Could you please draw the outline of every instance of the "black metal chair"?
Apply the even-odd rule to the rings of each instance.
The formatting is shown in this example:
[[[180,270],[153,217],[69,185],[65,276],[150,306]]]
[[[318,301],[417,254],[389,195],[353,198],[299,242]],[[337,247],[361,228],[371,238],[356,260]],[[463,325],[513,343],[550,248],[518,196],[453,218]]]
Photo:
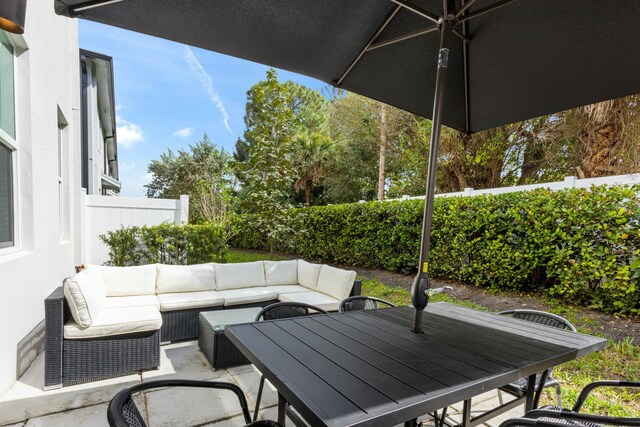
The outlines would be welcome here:
[[[344,312],[376,309],[388,307],[396,307],[396,305],[392,303],[378,298],[366,296],[355,296],[344,299],[340,304],[339,308],[339,312]]]
[[[581,413],[580,411],[589,394],[595,389],[604,387],[625,388],[640,388],[640,382],[622,381],[598,381],[589,384],[583,388],[575,404],[572,409],[567,409],[555,407],[545,407],[530,411],[522,418],[510,419],[502,423],[500,427],[532,426],[549,427],[565,427],[568,425],[588,427],[599,427],[604,425],[625,426],[640,426],[640,418],[618,417]]]
[[[251,422],[251,419],[245,396],[241,389],[237,385],[227,382],[186,380],[176,379],[170,379],[168,380],[157,380],[144,382],[124,389],[118,392],[112,399],[108,407],[107,414],[108,422],[111,427],[147,427],[144,419],[134,402],[132,395],[141,391],[155,388],[174,387],[195,387],[227,390],[235,393],[239,401],[244,419],[247,427],[281,427],[277,422],[269,420],[263,420]]]
[[[284,319],[291,318],[308,316],[314,314],[328,314],[326,310],[308,304],[296,302],[278,302],[264,307],[256,316],[255,321]],[[257,397],[253,420],[257,420],[265,379],[263,374],[260,379],[259,387]],[[295,414],[288,411],[288,415],[295,418]]]
[[[549,312],[525,309],[500,311],[498,314],[508,316],[557,328],[577,332],[575,327],[568,321],[562,317]],[[538,374],[536,378],[536,389],[534,399],[534,408],[537,408],[543,389],[548,388],[554,388],[556,393],[556,398],[558,407],[562,407],[562,401],[560,385],[554,377],[552,369],[548,369],[543,372]],[[500,402],[502,405],[502,397],[500,393],[502,391],[506,392],[516,397],[523,397],[527,392],[527,378],[522,378],[498,389]]]

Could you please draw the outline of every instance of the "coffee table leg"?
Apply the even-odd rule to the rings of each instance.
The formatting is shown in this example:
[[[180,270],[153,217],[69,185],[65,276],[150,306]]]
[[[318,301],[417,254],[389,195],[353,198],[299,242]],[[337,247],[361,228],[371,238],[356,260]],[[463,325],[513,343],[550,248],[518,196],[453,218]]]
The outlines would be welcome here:
[[[283,396],[279,393],[278,394],[278,418],[277,420],[279,424],[283,427],[285,427],[286,413],[286,401]]]

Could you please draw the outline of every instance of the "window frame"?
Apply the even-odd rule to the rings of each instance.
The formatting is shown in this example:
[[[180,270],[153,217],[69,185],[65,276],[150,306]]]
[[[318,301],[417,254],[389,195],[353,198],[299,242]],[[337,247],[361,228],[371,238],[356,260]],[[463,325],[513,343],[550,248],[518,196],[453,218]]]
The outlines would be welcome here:
[[[5,32],[6,39],[12,47],[13,65],[13,86],[14,130],[15,138],[8,134],[4,129],[0,128],[0,144],[8,148],[11,152],[10,164],[11,172],[10,176],[11,182],[10,192],[11,198],[10,202],[11,206],[10,216],[12,225],[12,241],[0,242],[0,255],[8,253],[12,253],[19,250],[21,246],[19,212],[19,198],[20,188],[19,175],[18,171],[20,158],[19,153],[19,106],[19,90],[16,78],[18,74],[18,55],[19,49],[11,35]]]

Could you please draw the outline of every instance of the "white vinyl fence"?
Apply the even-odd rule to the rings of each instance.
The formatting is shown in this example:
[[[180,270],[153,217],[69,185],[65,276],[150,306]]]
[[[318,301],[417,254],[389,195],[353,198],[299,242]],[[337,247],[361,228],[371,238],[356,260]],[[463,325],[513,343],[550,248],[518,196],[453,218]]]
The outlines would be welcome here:
[[[472,188],[466,188],[460,192],[436,194],[435,197],[447,197],[464,196],[471,197],[486,194],[500,194],[523,191],[529,191],[540,188],[547,188],[551,190],[559,190],[571,188],[588,188],[594,185],[629,185],[640,184],[640,174],[631,174],[627,175],[623,175],[583,179],[579,179],[573,176],[567,177],[562,181],[536,184],[488,189],[476,190]],[[399,200],[414,199],[423,199],[424,196],[404,196]]]
[[[118,230],[123,227],[136,226],[151,226],[167,222],[179,224],[188,222],[189,202],[189,197],[184,195],[178,200],[137,198],[88,195],[82,195],[83,229],[82,244],[83,250],[82,259],[84,264],[102,264],[109,260],[108,247],[98,237],[108,231]]]

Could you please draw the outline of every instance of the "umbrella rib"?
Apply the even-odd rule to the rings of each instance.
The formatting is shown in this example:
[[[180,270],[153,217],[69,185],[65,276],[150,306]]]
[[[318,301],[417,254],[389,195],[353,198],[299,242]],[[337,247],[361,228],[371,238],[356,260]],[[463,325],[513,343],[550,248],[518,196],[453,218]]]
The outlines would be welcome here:
[[[488,6],[469,13],[458,19],[458,22],[464,22],[474,18],[485,14],[513,2],[517,0],[500,0],[493,4]]]
[[[437,31],[439,28],[439,26],[435,25],[434,26],[415,31],[404,35],[399,36],[371,45],[366,51],[371,51],[379,48],[387,46],[406,40],[422,35]]]
[[[412,4],[405,0],[390,0],[393,2],[421,16],[430,20],[436,24],[441,24],[441,17],[434,13],[428,11],[416,5]]]
[[[87,1],[68,7],[72,14],[77,14],[82,11],[107,5],[114,3],[118,3],[124,0],[91,0]]]
[[[470,7],[477,1],[475,0],[471,0],[463,4],[463,6],[456,12],[455,17],[456,20],[460,18],[465,12]]]
[[[367,51],[369,48],[387,26],[400,10],[402,8],[399,4],[385,20],[383,23],[371,38],[351,64],[343,74],[336,82],[336,86],[340,86],[346,77]]]

